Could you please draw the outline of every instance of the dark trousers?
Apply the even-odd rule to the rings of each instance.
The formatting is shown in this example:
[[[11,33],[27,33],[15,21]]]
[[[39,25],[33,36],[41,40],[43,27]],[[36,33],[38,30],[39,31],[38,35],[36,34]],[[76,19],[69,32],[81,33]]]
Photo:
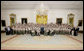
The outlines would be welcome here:
[[[10,31],[6,31],[6,35],[10,35]]]
[[[11,34],[13,35],[13,33],[14,35],[13,30],[11,30],[10,33]]]
[[[40,31],[41,34],[44,34],[44,31]]]
[[[74,36],[77,36],[78,34],[78,32],[76,31],[74,31]]]

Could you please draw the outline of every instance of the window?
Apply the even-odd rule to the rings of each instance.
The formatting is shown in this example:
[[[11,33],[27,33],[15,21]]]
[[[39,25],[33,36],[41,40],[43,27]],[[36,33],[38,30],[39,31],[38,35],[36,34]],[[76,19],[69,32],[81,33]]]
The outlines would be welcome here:
[[[78,20],[78,26],[82,26],[82,20]]]
[[[1,20],[2,27],[6,26],[5,20]]]
[[[57,23],[58,24],[62,24],[62,18],[57,18],[56,24]]]

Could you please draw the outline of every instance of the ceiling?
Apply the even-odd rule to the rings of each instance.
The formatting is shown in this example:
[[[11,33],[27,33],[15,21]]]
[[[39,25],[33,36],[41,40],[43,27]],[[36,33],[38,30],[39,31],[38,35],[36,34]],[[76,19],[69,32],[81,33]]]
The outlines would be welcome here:
[[[39,6],[42,2],[46,8],[46,6],[50,9],[83,9],[83,1],[1,1],[1,9],[35,9],[37,7],[38,9],[38,4]]]

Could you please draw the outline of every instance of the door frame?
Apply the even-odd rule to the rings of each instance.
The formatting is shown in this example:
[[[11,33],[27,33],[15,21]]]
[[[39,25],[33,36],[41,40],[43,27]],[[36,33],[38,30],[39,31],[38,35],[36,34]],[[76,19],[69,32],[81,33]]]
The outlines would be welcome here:
[[[12,26],[12,17],[14,20],[14,25],[16,22],[16,14],[11,13],[9,16],[10,16],[10,26]]]
[[[70,23],[69,21],[69,24],[70,25],[73,27],[74,25],[74,17],[71,17],[69,17],[69,20],[70,21],[70,18],[72,18],[73,20],[72,24],[70,24]]]
[[[28,19],[26,18],[21,18],[21,24],[23,24],[23,19],[26,20]],[[27,20],[25,23],[27,24]]]
[[[57,19],[61,19],[62,21],[61,25],[63,22],[63,18],[56,18],[56,24],[58,24],[57,21]]]

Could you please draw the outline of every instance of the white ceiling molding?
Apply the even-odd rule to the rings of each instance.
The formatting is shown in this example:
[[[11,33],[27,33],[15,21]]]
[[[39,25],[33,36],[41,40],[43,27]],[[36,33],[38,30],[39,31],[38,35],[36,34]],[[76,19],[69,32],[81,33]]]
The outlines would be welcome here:
[[[83,1],[1,1],[1,7],[2,11],[4,9],[35,9],[35,6],[36,8],[39,4],[43,2],[46,6],[48,6],[49,9],[83,9]]]

